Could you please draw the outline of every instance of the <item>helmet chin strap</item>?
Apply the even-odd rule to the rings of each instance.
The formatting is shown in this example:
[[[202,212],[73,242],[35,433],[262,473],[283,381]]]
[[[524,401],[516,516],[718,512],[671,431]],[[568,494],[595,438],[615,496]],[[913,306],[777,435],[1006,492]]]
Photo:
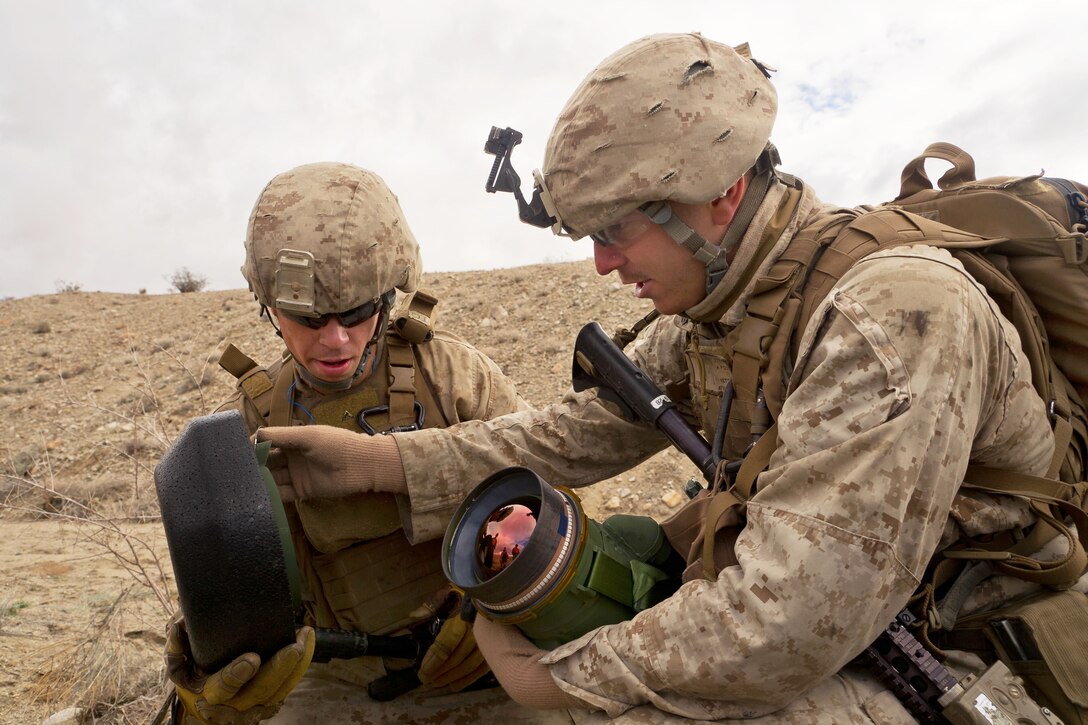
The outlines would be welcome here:
[[[726,259],[727,253],[741,240],[759,209],[772,185],[777,181],[775,167],[782,162],[775,146],[769,143],[755,163],[751,181],[743,198],[719,245],[722,252],[718,263],[707,265],[707,293],[713,291],[728,270],[729,265]]]
[[[755,164],[753,178],[725,234],[718,244],[710,243],[680,218],[666,201],[655,201],[644,205],[639,209],[659,226],[678,244],[688,249],[696,259],[706,266],[706,289],[708,293],[714,289],[729,269],[728,252],[740,241],[777,177],[774,168],[781,162],[777,149],[769,143]]]

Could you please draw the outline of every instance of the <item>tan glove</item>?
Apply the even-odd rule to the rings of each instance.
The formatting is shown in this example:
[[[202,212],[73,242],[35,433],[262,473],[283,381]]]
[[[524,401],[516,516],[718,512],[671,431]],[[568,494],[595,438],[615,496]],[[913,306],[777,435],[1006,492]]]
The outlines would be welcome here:
[[[497,624],[483,616],[478,616],[475,621],[474,632],[477,644],[504,689],[513,700],[526,707],[540,709],[587,708],[585,703],[560,689],[551,676],[547,666],[538,661],[547,653],[530,642],[515,626]]]
[[[167,626],[167,638],[165,654],[167,676],[174,684],[186,717],[182,722],[193,721],[214,725],[250,725],[272,717],[280,708],[283,701],[305,673],[312,659],[315,645],[315,633],[311,627],[300,627],[295,643],[282,648],[263,666],[257,653],[243,654],[218,671],[210,674],[202,673],[193,661],[184,622],[180,617],[174,617]]]
[[[274,445],[267,462],[283,501],[318,498],[336,498],[356,493],[381,492],[408,494],[404,471],[395,439],[388,435],[368,436],[331,426],[315,425],[311,426],[270,427],[259,429],[256,434],[257,442],[269,441]]]
[[[475,614],[470,601],[466,601],[460,589],[451,588],[442,607],[449,614],[432,643],[424,655],[419,668],[418,677],[421,682],[434,688],[447,687],[454,692],[458,692],[484,676],[490,669],[476,644],[471,621]]]

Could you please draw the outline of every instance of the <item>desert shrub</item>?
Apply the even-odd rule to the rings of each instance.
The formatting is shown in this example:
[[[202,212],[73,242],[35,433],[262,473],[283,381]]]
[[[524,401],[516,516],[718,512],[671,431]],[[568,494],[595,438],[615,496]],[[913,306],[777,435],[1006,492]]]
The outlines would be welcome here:
[[[81,291],[82,287],[81,283],[62,280],[59,279],[55,281],[55,288],[58,293],[73,293]]]
[[[207,278],[199,275],[190,270],[186,267],[181,267],[173,272],[167,279],[175,290],[181,293],[199,292],[204,289],[207,283]]]
[[[34,324],[31,330],[32,334],[43,334],[51,332],[51,326],[48,322],[42,321]]]

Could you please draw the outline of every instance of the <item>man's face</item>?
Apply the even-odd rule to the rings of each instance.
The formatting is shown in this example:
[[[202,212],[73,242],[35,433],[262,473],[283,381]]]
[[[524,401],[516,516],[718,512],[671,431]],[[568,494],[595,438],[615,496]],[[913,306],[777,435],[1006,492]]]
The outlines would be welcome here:
[[[292,320],[273,308],[285,344],[297,363],[301,365],[317,379],[331,383],[343,382],[352,378],[359,366],[364,349],[374,334],[379,323],[380,314],[376,314],[353,327],[346,327],[333,315],[320,329],[313,329]]]
[[[652,300],[656,309],[663,314],[678,314],[698,304],[706,295],[706,273],[704,264],[695,259],[689,250],[679,245],[658,225],[653,223],[640,211],[634,211],[620,221],[618,239],[607,246],[594,242],[594,259],[598,274],[605,275],[616,270],[621,283],[634,285],[634,293],[636,297]],[[676,214],[706,239],[719,240],[725,227],[715,227],[708,204],[692,205],[673,202],[671,206]]]

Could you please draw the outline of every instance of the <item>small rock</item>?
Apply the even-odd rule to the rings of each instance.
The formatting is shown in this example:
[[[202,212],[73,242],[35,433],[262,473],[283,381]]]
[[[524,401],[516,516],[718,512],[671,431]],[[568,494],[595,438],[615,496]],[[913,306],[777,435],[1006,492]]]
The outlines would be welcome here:
[[[683,494],[675,490],[673,490],[662,496],[662,502],[670,508],[675,508],[681,504],[684,500]]]
[[[629,497],[632,493],[631,489],[626,487],[622,487],[616,491],[616,495],[621,498],[625,498]]]
[[[630,482],[634,482],[638,479],[634,476],[632,476],[628,478],[629,483]]]
[[[486,317],[479,321],[478,326],[480,327],[489,328],[493,326],[494,322],[489,318]]]
[[[605,508],[609,510],[619,510],[622,506],[622,502],[618,496],[613,496],[605,503]]]
[[[20,451],[13,456],[11,463],[15,476],[20,477],[26,476],[34,467],[36,463],[36,455],[30,451]]]
[[[66,709],[56,712],[43,721],[42,725],[79,725],[82,721],[84,713],[83,708],[77,707],[71,707]]]
[[[497,321],[506,319],[509,315],[509,312],[501,305],[496,305],[489,310],[489,317]]]

